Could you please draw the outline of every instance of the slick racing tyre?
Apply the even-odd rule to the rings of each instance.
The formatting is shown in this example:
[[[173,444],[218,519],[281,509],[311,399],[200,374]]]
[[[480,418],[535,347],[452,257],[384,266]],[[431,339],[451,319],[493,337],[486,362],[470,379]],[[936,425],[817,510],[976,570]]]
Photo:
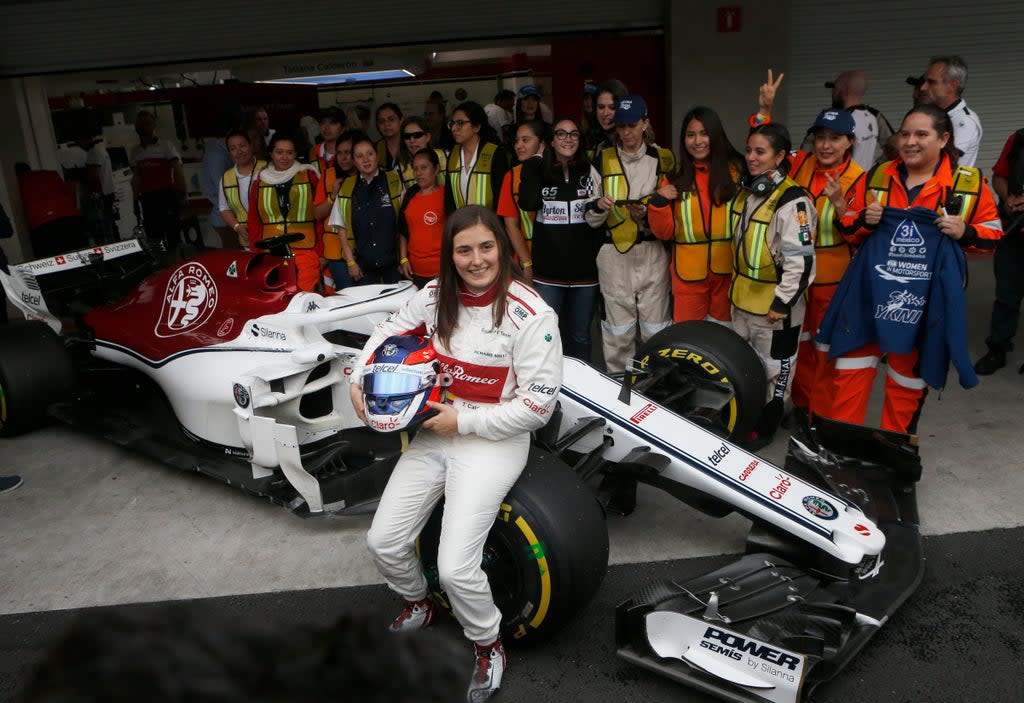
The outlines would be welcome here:
[[[651,376],[639,378],[635,386],[637,391],[724,438],[742,440],[755,426],[765,402],[767,383],[763,365],[750,345],[730,329],[710,321],[688,321],[675,324],[652,336],[638,351],[637,358],[640,367],[651,372]]]
[[[37,321],[23,321],[0,327],[0,436],[13,436],[39,428],[47,423],[47,409],[51,404],[64,399],[73,387],[74,372],[70,357],[59,336],[45,324]]]
[[[534,448],[525,469],[501,506],[484,546],[482,565],[487,575],[495,602],[502,613],[501,635],[506,642],[531,643],[542,641],[556,632],[588,603],[598,588],[607,569],[609,546],[603,511],[592,492],[579,481],[575,473],[560,460]],[[421,560],[435,600],[444,608],[451,609],[437,576],[437,550],[443,507],[443,501],[435,510],[420,536],[419,545]]]

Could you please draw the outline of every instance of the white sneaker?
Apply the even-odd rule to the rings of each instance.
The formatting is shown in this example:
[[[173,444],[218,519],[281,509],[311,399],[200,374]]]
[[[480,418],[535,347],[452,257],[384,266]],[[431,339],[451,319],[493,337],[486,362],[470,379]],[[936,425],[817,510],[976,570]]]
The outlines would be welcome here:
[[[492,644],[486,645],[475,644],[475,659],[473,673],[467,694],[467,703],[479,703],[487,700],[497,692],[501,685],[503,675],[508,666],[507,658],[500,639],[496,639]]]
[[[393,632],[404,632],[422,629],[430,625],[434,618],[436,610],[432,600],[429,598],[418,601],[407,601],[405,609],[391,624],[388,628]]]

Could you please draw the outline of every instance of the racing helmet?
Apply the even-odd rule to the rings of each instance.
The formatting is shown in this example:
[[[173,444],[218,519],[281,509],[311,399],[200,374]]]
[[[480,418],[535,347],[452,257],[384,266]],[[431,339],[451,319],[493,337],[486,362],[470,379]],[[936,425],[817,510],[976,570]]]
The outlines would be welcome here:
[[[392,432],[412,428],[437,412],[427,406],[427,401],[444,402],[446,397],[445,389],[439,381],[439,365],[433,345],[429,338],[414,335],[389,337],[383,341],[371,355],[363,372],[362,383],[364,407],[369,427],[380,432]]]

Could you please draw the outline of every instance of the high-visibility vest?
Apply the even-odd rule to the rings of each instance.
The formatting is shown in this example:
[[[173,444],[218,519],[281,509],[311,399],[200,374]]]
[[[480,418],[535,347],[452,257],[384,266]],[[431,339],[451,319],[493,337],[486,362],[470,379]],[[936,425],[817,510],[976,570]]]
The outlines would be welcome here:
[[[413,164],[411,160],[405,164],[401,171],[402,180],[406,190],[410,189],[416,182],[413,172]],[[444,170],[447,159],[447,155],[443,149],[435,147],[434,151],[438,157],[440,167],[437,178],[437,183],[439,186],[444,184]]]
[[[291,244],[291,248],[310,249],[316,247],[316,224],[313,212],[314,186],[310,178],[310,170],[303,169],[295,175],[289,188],[289,209],[287,220],[282,214],[278,204],[277,187],[262,181],[258,181],[257,192],[257,214],[262,224],[262,238],[266,239],[283,234],[304,234],[304,239]]]
[[[604,148],[600,154],[603,194],[615,201],[630,199],[630,186],[617,152],[617,146]],[[609,212],[606,223],[612,242],[620,253],[626,253],[639,241],[639,228],[636,222],[632,219],[626,206],[614,205]],[[647,154],[658,159],[657,174],[657,183],[674,168],[675,160],[672,151],[658,147],[647,146]],[[632,197],[646,201],[651,194],[643,194],[643,198]]]
[[[835,226],[835,209],[830,199],[822,192],[815,196],[811,192],[818,215],[818,224],[815,241],[815,251],[816,265],[814,285],[836,284],[840,281],[847,268],[852,257],[852,253],[849,245]],[[850,157],[845,167],[839,175],[838,179],[844,198],[864,172],[863,169]],[[809,191],[818,162],[816,157],[808,156],[791,176],[792,180]]]
[[[520,228],[529,249],[531,245],[536,215],[536,211],[526,211],[519,206],[519,193],[521,184],[522,168],[522,164],[519,164],[512,168],[511,182],[512,198],[519,211]]]
[[[967,222],[971,221],[981,193],[983,181],[982,173],[978,168],[963,166],[950,166],[950,170],[954,172],[951,190],[952,195],[962,196],[963,202],[959,215]],[[886,162],[875,167],[870,176],[867,188],[869,193],[873,195],[876,201],[884,206],[888,205],[892,186],[893,178],[889,171],[891,162]],[[945,204],[940,197],[935,204],[935,209],[937,213]]]
[[[239,223],[244,224],[247,222],[247,211],[242,199],[240,196],[238,178],[236,167],[232,167],[225,172],[222,179],[223,187],[225,198],[229,206]],[[262,169],[266,168],[268,162],[261,160],[256,160],[252,171],[251,178],[256,179]]]
[[[383,171],[391,170],[395,167],[396,159],[391,154],[389,150],[385,139],[381,138],[376,144],[379,166]]]
[[[477,157],[470,176],[468,186],[468,198],[462,190],[461,183],[461,148],[458,144],[453,148],[447,159],[447,171],[448,187],[452,194],[456,208],[460,208],[466,205],[481,205],[488,208],[494,209],[491,169],[493,158],[499,148],[496,144],[488,142],[479,144]]]
[[[710,222],[705,222],[703,205],[700,192],[695,190],[680,192],[674,211],[674,239],[673,268],[680,281],[704,281],[709,273],[728,274],[732,273],[732,258],[730,212],[734,198],[720,205],[711,203]]]
[[[338,196],[338,206],[340,207],[343,220],[347,225],[347,237],[351,251],[355,251],[355,233],[352,224],[352,197],[360,175],[356,174],[347,177],[340,186]],[[385,176],[389,196],[397,218],[401,206],[402,182],[400,174],[395,171],[381,171]],[[323,236],[324,246],[324,258],[331,260],[341,260],[343,252],[338,231],[326,231]]]
[[[740,231],[745,203],[751,192],[745,189],[734,199],[731,212],[731,223],[734,234],[733,245],[733,279],[730,291],[730,301],[738,308],[755,315],[766,315],[774,299],[776,287],[780,280],[780,273],[771,254],[769,246],[770,225],[775,212],[780,206],[796,197],[807,195],[806,191],[787,176],[776,188],[768,198],[755,209],[748,222],[745,231]]]

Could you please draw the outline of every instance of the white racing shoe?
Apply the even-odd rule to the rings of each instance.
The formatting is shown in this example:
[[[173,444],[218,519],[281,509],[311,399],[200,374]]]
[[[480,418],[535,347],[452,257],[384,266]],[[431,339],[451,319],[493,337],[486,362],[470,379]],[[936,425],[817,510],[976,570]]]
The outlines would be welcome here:
[[[500,638],[488,645],[475,644],[475,659],[473,673],[467,693],[467,703],[480,703],[487,700],[497,692],[501,685],[503,675],[509,664]]]
[[[408,632],[426,628],[433,622],[436,611],[436,607],[430,598],[417,601],[406,601],[406,606],[402,613],[390,624],[389,629],[393,632]]]

